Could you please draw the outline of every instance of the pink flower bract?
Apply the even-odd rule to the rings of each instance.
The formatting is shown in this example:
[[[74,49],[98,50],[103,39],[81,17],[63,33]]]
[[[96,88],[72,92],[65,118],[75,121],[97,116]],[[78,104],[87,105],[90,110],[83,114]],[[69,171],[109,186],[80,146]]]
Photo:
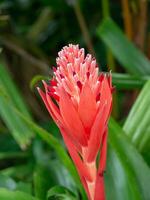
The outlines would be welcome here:
[[[105,169],[107,146],[107,125],[111,110],[112,102],[112,92],[111,75],[109,74],[100,73],[95,59],[89,54],[85,55],[84,49],[80,49],[78,45],[74,45],[70,44],[69,46],[65,46],[58,54],[58,58],[56,60],[57,64],[57,68],[54,68],[54,76],[50,83],[43,82],[45,89],[45,93],[40,89],[38,88],[40,94],[51,116],[59,128],[72,159],[78,171],[80,178],[88,196],[89,200],[104,200],[105,198],[103,173]],[[100,153],[99,163],[96,163],[98,152]]]

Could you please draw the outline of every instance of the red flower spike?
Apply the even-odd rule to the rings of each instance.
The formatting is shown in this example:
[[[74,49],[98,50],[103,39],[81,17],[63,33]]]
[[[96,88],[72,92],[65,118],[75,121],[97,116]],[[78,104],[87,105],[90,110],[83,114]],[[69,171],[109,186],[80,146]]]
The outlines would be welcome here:
[[[87,132],[89,134],[91,126],[92,126],[96,113],[97,110],[96,105],[96,99],[94,98],[94,94],[92,92],[90,87],[88,83],[86,83],[83,88],[81,92],[79,104],[78,108],[78,112],[82,122],[85,128],[85,129]]]
[[[54,77],[49,83],[43,82],[45,90],[45,93],[38,89],[39,92],[51,116],[59,128],[70,155],[76,167],[83,185],[87,194],[89,200],[105,200],[105,193],[103,172],[105,172],[107,148],[107,126],[109,117],[111,112],[112,102],[112,92],[113,90],[111,73],[106,75],[103,73],[98,74],[98,70],[96,60],[89,54],[85,57],[84,49],[80,49],[78,45],[74,45],[70,44],[69,46],[65,46],[58,54],[58,58],[56,60],[57,64],[57,68],[54,68]],[[100,159],[97,167],[96,160],[98,152],[100,152]]]
[[[71,100],[66,92],[62,89],[61,93],[59,107],[60,105],[60,111],[66,126],[69,131],[70,129],[70,134],[75,136],[77,141],[82,145],[85,146],[87,145],[87,140],[86,133],[83,126],[78,114],[73,105]]]

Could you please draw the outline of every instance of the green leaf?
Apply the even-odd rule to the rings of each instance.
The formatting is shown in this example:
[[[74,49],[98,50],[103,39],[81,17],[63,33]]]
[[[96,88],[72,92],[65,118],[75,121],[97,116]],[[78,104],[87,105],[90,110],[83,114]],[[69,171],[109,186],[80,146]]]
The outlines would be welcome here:
[[[48,191],[47,196],[47,200],[77,200],[77,198],[75,198],[74,194],[66,188],[61,186],[56,186],[52,188]]]
[[[150,81],[148,81],[145,85],[137,99],[132,108],[123,127],[124,130],[126,134],[130,137],[132,142],[136,145],[137,149],[142,152],[145,151],[149,152],[150,150]]]
[[[0,115],[3,120],[7,126],[13,136],[20,146],[21,148],[25,149],[28,144],[30,144],[30,140],[32,135],[31,129],[24,123],[22,119],[15,114],[11,106],[9,105],[12,105],[12,102],[1,93],[1,90],[0,92]]]
[[[17,186],[15,190],[24,192],[30,194],[32,194],[32,183],[25,182],[21,181],[19,181],[18,183],[17,181]]]
[[[23,98],[22,97],[17,87],[11,77],[11,76],[5,66],[0,63],[0,86],[3,87],[3,88],[7,95],[11,100],[16,107],[25,114],[26,114],[26,116],[30,117],[30,115]]]
[[[32,136],[33,138],[33,133],[30,128],[28,128],[24,122],[18,117],[16,116],[14,112],[9,105],[10,104],[17,108],[23,113],[30,119],[31,119],[30,115],[21,96],[18,91],[18,90],[14,84],[8,72],[4,66],[0,64],[0,115],[3,120],[13,136],[17,142],[20,146],[20,147],[24,149],[30,143]]]
[[[109,144],[108,150],[107,163],[107,167],[105,175],[105,180],[106,194],[107,200],[113,200],[111,199],[120,200],[128,200],[128,199],[132,200],[134,199],[139,200],[139,192],[134,189],[134,184],[132,180],[131,176],[128,175],[128,171],[131,171],[126,169],[124,164],[122,163],[113,147]],[[130,179],[131,177],[131,181]],[[133,187],[132,185],[133,183]]]
[[[114,73],[112,73],[112,81],[114,86],[118,89],[129,89],[127,90],[134,89],[138,89],[142,88],[142,87],[146,82],[146,81],[150,79],[150,76],[141,76],[143,77],[139,76],[139,77],[128,74]]]
[[[6,188],[12,190],[16,189],[17,184],[16,183],[13,179],[5,175],[1,174],[0,175],[0,188]]]
[[[128,72],[129,72],[136,75],[146,75],[150,74],[150,63],[148,59],[127,39],[124,34],[118,26],[109,18],[107,18],[102,22],[98,28],[98,35],[102,40],[110,49],[113,54],[116,58]]]
[[[51,185],[52,187],[51,183],[53,183],[53,182],[50,176],[50,171],[47,170],[46,167],[45,167],[41,165],[37,165],[35,170],[34,173],[34,186],[35,196],[39,198],[40,200],[44,200],[46,199],[46,195],[47,191],[50,187]]]
[[[6,189],[0,189],[0,199],[3,200],[37,200],[39,199],[35,198],[32,196],[26,193],[18,191],[10,191]]]
[[[69,172],[64,166],[61,161],[57,159],[57,156],[55,152],[51,151],[51,155],[48,154],[44,147],[44,145],[42,141],[41,140],[37,140],[35,141],[34,142],[34,153],[36,160],[36,167],[34,175],[34,185],[36,196],[40,198],[40,199],[44,199],[45,196],[48,189],[55,185],[61,185],[77,193],[77,188],[75,183]]]
[[[107,178],[106,179],[107,186],[106,187],[108,198],[106,199],[111,200],[113,199],[118,200],[128,200],[126,199],[135,200],[149,200],[150,194],[149,186],[150,174],[150,170],[140,154],[132,144],[129,139],[125,134],[118,124],[112,119],[111,118],[109,125],[109,144],[111,148],[111,154],[109,154],[108,159],[108,174],[106,173]],[[113,198],[112,198],[110,194],[113,194]]]

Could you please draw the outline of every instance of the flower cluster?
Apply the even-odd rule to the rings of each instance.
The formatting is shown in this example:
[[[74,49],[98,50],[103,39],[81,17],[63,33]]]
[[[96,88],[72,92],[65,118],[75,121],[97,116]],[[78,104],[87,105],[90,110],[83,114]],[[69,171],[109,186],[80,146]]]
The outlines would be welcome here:
[[[65,46],[58,54],[58,58],[56,60],[57,64],[57,68],[54,68],[54,78],[47,84],[44,80],[43,82],[45,89],[45,93],[40,89],[38,88],[40,94],[51,116],[59,128],[71,157],[78,171],[80,178],[88,196],[89,200],[104,200],[105,198],[103,173],[105,169],[107,146],[107,126],[112,104],[112,92],[111,75],[109,74],[100,73],[95,59],[89,54],[85,55],[84,49],[80,49],[78,45],[74,45],[70,44],[69,46]],[[99,162],[97,158],[97,157],[99,157]]]

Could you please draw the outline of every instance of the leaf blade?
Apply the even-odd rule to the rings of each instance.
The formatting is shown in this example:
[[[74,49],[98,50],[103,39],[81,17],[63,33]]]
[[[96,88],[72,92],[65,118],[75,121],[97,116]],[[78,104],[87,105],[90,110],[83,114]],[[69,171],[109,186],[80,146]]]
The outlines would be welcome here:
[[[112,53],[116,58],[122,65],[126,70],[132,74],[139,75],[145,75],[150,74],[150,63],[146,57],[127,39],[121,30],[115,23],[112,19],[108,18],[104,20],[103,21],[99,26],[97,31],[98,35],[106,45],[110,48]]]
[[[131,138],[131,140],[135,145],[140,152],[141,150],[141,152],[145,150],[149,151],[150,147],[149,143],[150,141],[150,127],[149,123],[150,115],[150,104],[149,106],[150,92],[149,90],[150,86],[150,81],[148,81],[144,86],[142,90],[134,104],[124,124],[123,129],[127,135]]]
[[[133,182],[130,186],[131,191],[133,188],[134,192],[134,196],[130,197],[131,200],[141,199],[142,200],[148,200],[150,195],[149,186],[150,174],[150,170],[148,166],[140,154],[132,144],[129,140],[129,139],[124,133],[120,126],[111,118],[109,125],[109,132],[110,130],[109,138],[109,142],[118,156],[118,157],[120,161],[124,166],[127,171],[127,175],[131,178],[127,181],[129,181],[129,184],[131,180]],[[114,176],[115,178],[115,173]],[[138,194],[137,196],[135,195]]]
[[[10,191],[6,189],[1,189],[0,187],[0,199],[3,200],[9,200],[7,199],[12,200],[28,200],[26,199],[31,200],[37,200],[39,199],[35,198],[32,196],[24,192],[16,191]]]

